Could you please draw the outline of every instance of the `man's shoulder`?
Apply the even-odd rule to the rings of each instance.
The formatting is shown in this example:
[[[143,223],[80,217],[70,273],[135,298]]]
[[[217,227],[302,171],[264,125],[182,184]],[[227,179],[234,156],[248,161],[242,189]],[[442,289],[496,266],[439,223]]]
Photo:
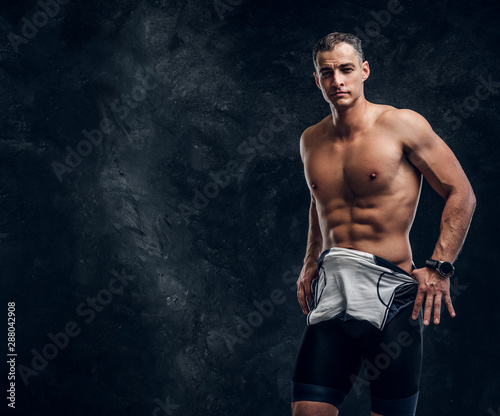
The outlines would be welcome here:
[[[331,122],[332,115],[330,114],[317,123],[306,128],[303,132],[300,138],[301,142],[305,140],[309,140],[319,135],[324,133],[327,126],[328,121],[330,120],[330,124]]]
[[[408,109],[398,109],[398,108],[386,105],[381,105],[377,110],[378,112],[377,123],[383,124],[388,126],[395,127],[401,126],[402,127],[406,127],[410,126],[414,128],[420,125],[427,123],[426,119],[421,115],[415,111]]]
[[[315,124],[310,126],[304,130],[300,137],[300,151],[302,159],[306,148],[314,146],[314,142],[320,138],[325,134],[327,128],[327,124],[328,120],[331,120],[331,115],[327,116],[319,122]]]
[[[417,147],[431,145],[439,137],[434,133],[432,128],[426,119],[422,115],[415,111],[408,109],[398,109],[393,107],[387,109],[380,114],[375,123],[384,130],[391,132],[391,137],[397,138],[405,148],[413,149]]]

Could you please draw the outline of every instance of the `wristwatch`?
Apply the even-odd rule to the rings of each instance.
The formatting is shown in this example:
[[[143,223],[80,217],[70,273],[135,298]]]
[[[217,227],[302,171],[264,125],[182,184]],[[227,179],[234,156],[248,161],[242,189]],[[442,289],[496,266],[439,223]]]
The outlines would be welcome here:
[[[430,260],[426,260],[425,265],[427,267],[437,270],[440,275],[444,277],[451,277],[454,273],[455,269],[451,262],[444,261],[440,261],[432,259],[428,259]]]

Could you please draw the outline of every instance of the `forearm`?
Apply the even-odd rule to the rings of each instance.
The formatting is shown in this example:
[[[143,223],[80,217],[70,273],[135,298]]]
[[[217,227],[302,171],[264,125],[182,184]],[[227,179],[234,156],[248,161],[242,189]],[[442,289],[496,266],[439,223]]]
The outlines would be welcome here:
[[[446,201],[441,220],[440,235],[432,256],[435,260],[454,262],[459,254],[465,240],[476,205],[475,197],[471,187],[469,186],[466,191],[460,192],[450,193]]]
[[[311,202],[309,216],[309,228],[308,235],[306,252],[304,260],[304,264],[311,262],[316,263],[318,260],[322,250],[323,242],[321,231],[319,224],[318,216],[315,202],[312,199]]]

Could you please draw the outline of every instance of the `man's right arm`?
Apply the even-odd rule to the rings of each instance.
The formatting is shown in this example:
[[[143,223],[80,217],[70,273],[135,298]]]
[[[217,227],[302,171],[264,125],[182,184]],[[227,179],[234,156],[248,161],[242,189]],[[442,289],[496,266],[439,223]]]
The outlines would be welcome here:
[[[306,300],[307,298],[312,305],[312,281],[318,277],[317,262],[321,253],[323,242],[317,211],[316,202],[311,192],[311,201],[309,213],[309,225],[306,252],[302,269],[299,277],[297,281],[297,298],[304,314],[309,313],[309,306]],[[300,141],[300,152],[303,163],[305,163],[304,157],[306,148],[305,139],[306,130],[303,134]]]
[[[312,294],[312,281],[318,277],[317,262],[321,253],[323,242],[316,208],[316,204],[311,194],[311,202],[309,214],[309,227],[306,252],[302,269],[299,277],[297,281],[297,298],[304,314],[308,314],[309,308],[306,299],[307,298],[311,304],[313,299]]]
[[[308,263],[312,263],[316,264],[318,260],[321,253],[323,243],[316,206],[316,202],[313,196],[311,194],[311,201],[309,213],[309,226],[308,237],[307,242],[306,253],[304,260],[304,265]]]

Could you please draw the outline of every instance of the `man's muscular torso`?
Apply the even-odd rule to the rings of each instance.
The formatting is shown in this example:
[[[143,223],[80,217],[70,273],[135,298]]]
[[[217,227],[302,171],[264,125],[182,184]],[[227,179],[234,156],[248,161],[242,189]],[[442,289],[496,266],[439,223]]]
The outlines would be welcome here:
[[[394,118],[398,117],[398,110],[388,106],[370,104],[363,124],[347,137],[340,137],[333,124],[331,115],[305,131],[301,140],[301,152],[304,164],[305,176],[315,204],[323,241],[323,250],[336,246],[368,252],[384,258],[410,272],[412,263],[409,233],[415,215],[421,187],[421,174],[407,159],[403,142],[405,131],[401,131],[401,123],[393,123]]]

